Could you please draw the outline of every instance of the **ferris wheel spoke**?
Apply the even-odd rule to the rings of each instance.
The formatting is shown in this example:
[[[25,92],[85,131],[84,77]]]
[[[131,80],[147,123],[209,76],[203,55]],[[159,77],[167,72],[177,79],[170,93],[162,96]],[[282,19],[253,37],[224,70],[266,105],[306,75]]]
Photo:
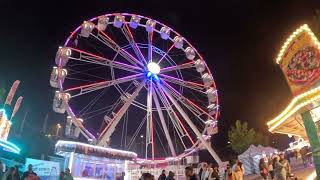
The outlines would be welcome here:
[[[188,88],[199,92],[205,94],[204,89],[205,89],[205,85],[200,84],[198,83],[187,81],[177,78],[167,75],[161,74],[160,75],[162,79],[163,80]]]
[[[95,69],[99,69],[97,68],[93,68],[86,70],[82,71],[72,70],[74,69],[70,69],[68,70],[74,73],[70,73],[69,76],[79,74],[81,74],[92,77],[105,80],[106,78],[90,74],[91,73],[87,73],[85,72]]]
[[[151,80],[147,84],[148,88],[147,101],[147,114],[146,139],[146,152],[145,157],[147,160],[148,156],[148,151],[147,151],[150,144],[151,144],[152,154],[152,160],[154,160],[154,130],[153,117],[152,104],[153,84]]]
[[[124,78],[120,78],[113,80],[107,81],[103,81],[89,84],[76,87],[71,88],[64,90],[64,92],[81,91],[77,94],[75,94],[70,97],[75,97],[81,95],[91,92],[108,87],[113,86],[117,84],[118,84],[122,83],[127,82],[138,79],[142,77],[143,77],[143,73],[141,73],[139,74],[134,75],[123,77]]]
[[[218,115],[217,113],[215,118],[211,115],[210,114],[210,113],[206,111],[202,108],[197,105],[195,104],[197,103],[192,102],[192,101],[185,97],[171,86],[166,82],[164,80],[163,83],[168,89],[173,94],[177,97],[177,99],[183,103],[181,104],[183,104],[189,108],[194,109],[192,110],[196,112],[198,111],[200,116],[200,114],[205,114],[207,116],[211,119],[213,119],[211,120],[217,119],[217,115]],[[218,106],[216,106],[216,109],[218,109]]]
[[[173,144],[171,139],[170,136],[167,126],[165,122],[163,113],[161,109],[159,101],[157,97],[156,93],[153,93],[153,97],[156,107],[160,120],[162,128],[163,128],[165,136],[169,145],[170,150],[173,157],[177,156],[176,155],[176,152],[175,152]]]
[[[114,116],[107,126],[104,128],[99,137],[98,144],[99,145],[105,146],[110,139],[110,135],[111,136],[120,120],[128,109],[132,103],[134,99],[138,96],[146,81],[147,80],[143,80],[138,86],[136,90],[133,93],[127,100],[124,104]]]
[[[147,63],[147,62],[140,49],[135,41],[132,33],[127,23],[124,23],[124,25],[122,29],[121,29],[126,38],[130,44],[130,45],[134,51],[139,60],[145,63],[146,65]]]
[[[173,43],[163,56],[159,59],[158,64],[162,63],[161,62],[168,54],[174,46],[174,45]]]
[[[98,30],[99,33],[98,36],[96,36],[92,34],[91,35],[101,42],[108,46],[108,47],[112,49],[132,64],[134,65],[138,64],[143,67],[144,67],[143,63],[139,61],[139,60],[134,57],[129,53],[118,45],[112,38],[108,36],[105,32]]]
[[[179,65],[166,67],[161,69],[160,72],[161,73],[169,72],[179,70],[186,69],[194,67],[194,63],[195,62],[192,61]]]
[[[70,49],[79,53],[80,53],[80,58],[78,58],[70,57],[70,59],[82,61],[95,64],[108,66],[119,69],[127,71],[134,71],[132,72],[142,71],[143,69],[139,67],[130,65],[125,63],[123,63],[108,59],[92,53],[81,50],[76,48],[68,47]]]
[[[209,144],[202,136],[202,135],[196,126],[191,120],[189,117],[177,102],[172,96],[166,89],[167,88],[160,86],[162,85],[158,85],[158,86],[165,94],[168,98],[173,104],[184,119],[188,124],[197,137],[206,148],[212,156],[216,160],[218,164],[221,164],[222,161],[221,160]]]
[[[153,31],[149,32],[148,33],[148,64],[150,61],[151,63],[153,59],[151,58],[153,58],[152,51],[153,37]]]
[[[195,144],[192,138],[186,129],[184,125],[175,112],[170,104],[170,103],[165,94],[159,87],[156,90],[157,93],[160,98],[160,99],[165,107],[165,108],[176,131],[180,138],[181,142],[185,149],[187,149],[185,144],[182,138],[182,137],[187,136],[190,141],[193,145]],[[158,84],[157,86],[159,86]]]

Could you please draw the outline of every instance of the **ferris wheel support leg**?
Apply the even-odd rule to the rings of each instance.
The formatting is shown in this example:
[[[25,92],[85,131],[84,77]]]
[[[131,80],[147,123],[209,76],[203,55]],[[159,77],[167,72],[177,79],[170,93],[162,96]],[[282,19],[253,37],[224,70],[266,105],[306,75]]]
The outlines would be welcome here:
[[[139,95],[139,93],[144,86],[146,81],[145,80],[140,83],[140,84],[131,96],[125,103],[117,113],[110,123],[108,125],[102,132],[100,136],[98,141],[98,145],[102,145],[102,146],[106,145],[107,141],[110,137],[111,136],[120,120],[128,109],[129,107],[137,96]]]
[[[218,165],[222,164],[222,162],[221,160],[212,148],[206,141],[202,136],[202,135],[197,128],[186,114],[184,111],[174,98],[159,84],[158,85],[170,100],[182,116],[200,140],[203,145],[204,145],[211,155],[216,161],[218,164]]]
[[[160,104],[158,99],[156,93],[153,93],[153,96],[157,111],[158,111],[158,116],[159,114],[161,124],[165,133],[166,138],[168,142],[171,153],[174,157],[176,156],[176,152],[175,152],[173,144],[171,140],[167,126],[164,119],[164,116],[160,107]]]

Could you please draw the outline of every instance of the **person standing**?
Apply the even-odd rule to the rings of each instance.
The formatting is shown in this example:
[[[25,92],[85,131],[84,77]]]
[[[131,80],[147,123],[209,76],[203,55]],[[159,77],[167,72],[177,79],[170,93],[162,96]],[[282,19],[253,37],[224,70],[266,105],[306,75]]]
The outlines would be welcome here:
[[[186,180],[199,180],[193,171],[193,168],[190,166],[186,167],[185,170]]]
[[[10,169],[10,173],[9,174],[6,178],[6,180],[20,180],[20,177],[17,171],[18,171],[15,167],[11,167]]]
[[[159,175],[158,180],[165,180],[166,178],[165,170],[162,170],[162,172],[160,176]]]
[[[65,173],[62,171],[61,171],[59,176],[59,180],[64,180]]]
[[[260,175],[261,175],[264,180],[266,180],[268,176],[269,170],[268,172],[268,168],[265,162],[264,158],[261,158],[259,164]]]
[[[73,180],[73,177],[69,168],[66,168],[65,173],[64,179],[67,180]]]
[[[288,161],[284,158],[284,154],[282,152],[280,155],[279,161],[278,158],[275,164],[275,176],[277,180],[285,180],[287,179],[287,175],[290,171],[289,165]]]
[[[169,173],[167,177],[166,176],[166,180],[175,180],[174,177],[175,174],[171,171],[169,171]]]
[[[204,163],[203,166],[203,171],[202,171],[200,180],[207,180],[208,176],[209,176],[209,172],[210,168],[208,165],[209,164]]]
[[[274,159],[270,159],[268,163],[269,164],[268,167],[269,172],[271,179],[272,180],[274,179],[274,167],[276,160],[276,158],[272,158]]]
[[[219,170],[218,166],[214,166],[214,168],[211,168],[210,173],[208,179],[209,180],[219,180],[220,179]]]
[[[32,164],[29,164],[28,166],[28,170],[27,171],[23,173],[22,179],[24,180],[28,178],[30,175],[33,176],[37,176],[37,175],[34,171],[33,173],[33,168]]]
[[[224,178],[222,179],[227,180],[235,180],[235,176],[233,171],[230,165],[231,164],[228,164],[225,171]]]
[[[201,178],[201,177],[203,170],[203,166],[204,165],[200,164],[200,169],[198,174],[199,178],[200,180]]]
[[[125,174],[125,172],[122,172],[120,178],[120,180],[124,180]]]
[[[242,163],[238,160],[237,160],[235,165],[234,165],[232,169],[234,172],[235,180],[243,180],[245,169],[244,171],[244,167]]]

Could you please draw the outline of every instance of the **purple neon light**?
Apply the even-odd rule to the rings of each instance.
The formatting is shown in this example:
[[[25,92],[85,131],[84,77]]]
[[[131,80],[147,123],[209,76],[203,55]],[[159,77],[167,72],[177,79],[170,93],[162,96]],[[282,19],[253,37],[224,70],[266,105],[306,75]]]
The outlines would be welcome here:
[[[173,70],[174,70],[178,67],[180,67],[183,68],[181,67],[187,66],[191,64],[195,64],[193,63],[195,62],[191,61],[180,65],[170,66],[166,67],[161,69],[160,72],[167,72]]]
[[[89,87],[103,85],[108,85],[106,84],[111,83],[115,81],[113,80],[109,81],[103,81],[89,84],[75,87],[71,88],[65,90],[65,92],[70,92],[68,91],[76,90]],[[143,75],[143,73],[139,73],[134,75],[133,75],[120,78],[116,79],[116,81],[119,81],[128,80],[132,78],[138,77]]]
[[[186,98],[185,98],[187,101],[193,105],[198,109],[204,113],[208,116],[213,119],[217,119],[217,114],[219,113],[216,113],[216,118],[214,118],[207,112],[201,108],[193,102],[190,100]],[[183,95],[176,90],[165,81],[162,80],[162,81],[165,85],[166,86],[179,95],[183,97]]]
[[[109,61],[108,59],[94,54],[92,53],[87,52],[76,48],[68,47],[70,49],[74,51],[76,51],[80,53],[81,53],[97,58],[99,60]],[[111,62],[118,65],[120,65],[125,66],[129,68],[138,70],[142,71],[143,70],[139,67],[133,66],[128,64],[115,61]]]
[[[147,60],[146,62],[145,58],[142,53],[140,49],[137,45],[138,44],[134,43],[133,44],[139,52],[140,55],[145,63],[147,64]],[[128,31],[130,36],[131,36],[131,37],[134,42],[134,39],[133,34],[132,34],[130,29],[127,24],[126,22],[125,25],[125,26]]]
[[[165,56],[167,56],[170,51],[174,46],[174,44],[171,45],[171,46],[167,51],[160,59],[157,64],[160,64],[162,60],[163,60]]]
[[[188,84],[196,86],[200,86],[201,88],[205,88],[206,86],[205,85],[194,82],[189,81],[185,81],[181,79],[173,77],[168,75],[160,74],[160,76],[162,76],[166,78],[175,80],[180,81],[182,81],[186,84]]]
[[[67,46],[72,38],[73,38],[76,33],[81,29],[81,25],[75,29],[70,35],[67,39],[65,43],[64,42],[64,46]],[[122,13],[113,13],[115,14],[110,14],[102,15],[105,16],[112,16],[120,14],[126,16],[131,16],[134,14]],[[193,48],[198,56],[201,58],[199,59],[203,59],[201,56],[195,48]],[[89,20],[91,21],[94,21],[98,19],[100,16],[96,17],[93,18]],[[206,62],[205,64],[206,68],[209,74],[211,74],[209,67],[208,69]],[[181,36],[181,35],[172,29],[171,30],[172,32],[179,36]],[[123,49],[122,49],[126,54],[132,57],[133,57],[132,55]],[[59,80],[59,85],[61,90],[63,89],[61,80],[60,82]],[[190,47],[194,47],[185,39],[184,40]],[[148,19],[152,19],[147,17],[146,17],[138,15],[137,15],[138,17]],[[173,66],[169,67],[163,68],[165,71],[165,69],[167,70],[171,68],[173,68],[176,66]],[[166,26],[165,25],[157,21],[154,21],[158,24],[162,26]],[[125,21],[124,24],[126,25],[130,22]],[[73,113],[69,105],[67,106],[69,107],[72,113],[73,115]],[[213,84],[215,87],[215,83],[213,80]],[[162,61],[163,57],[162,57],[160,62],[159,63]],[[175,90],[179,95],[180,93]],[[218,102],[218,97],[217,99],[217,104]],[[165,83],[168,85],[165,81],[164,83]],[[218,114],[217,112],[216,116]],[[169,39],[172,41],[170,38]],[[138,49],[140,50],[139,47]],[[170,84],[169,86],[171,87]],[[189,101],[188,98],[187,100]],[[167,55],[166,53],[165,55]]]

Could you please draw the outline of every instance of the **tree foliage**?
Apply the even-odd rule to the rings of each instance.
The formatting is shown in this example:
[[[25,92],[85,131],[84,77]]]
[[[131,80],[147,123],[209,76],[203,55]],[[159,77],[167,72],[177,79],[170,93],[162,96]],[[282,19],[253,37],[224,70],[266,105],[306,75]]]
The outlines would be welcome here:
[[[242,123],[241,121],[237,120],[234,126],[232,126],[228,133],[230,143],[231,147],[236,153],[240,154],[242,153],[249,148],[249,146],[253,144],[258,145],[258,144],[262,145],[267,146],[269,145],[269,141],[268,137],[263,135],[262,133],[258,133],[252,128],[248,129],[248,125],[247,121]]]

